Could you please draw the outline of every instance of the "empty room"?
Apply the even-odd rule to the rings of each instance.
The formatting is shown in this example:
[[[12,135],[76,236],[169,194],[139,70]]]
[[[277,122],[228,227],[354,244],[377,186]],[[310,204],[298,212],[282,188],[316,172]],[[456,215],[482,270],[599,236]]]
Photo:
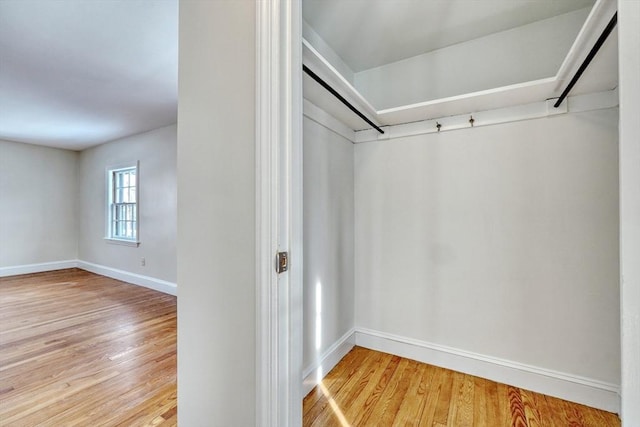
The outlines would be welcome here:
[[[109,2],[64,1],[0,2],[0,398],[0,426],[138,425],[176,425],[176,217],[177,1]]]
[[[640,424],[640,87],[640,3],[636,0],[272,0],[4,1],[0,10],[0,425],[211,426],[634,426]]]

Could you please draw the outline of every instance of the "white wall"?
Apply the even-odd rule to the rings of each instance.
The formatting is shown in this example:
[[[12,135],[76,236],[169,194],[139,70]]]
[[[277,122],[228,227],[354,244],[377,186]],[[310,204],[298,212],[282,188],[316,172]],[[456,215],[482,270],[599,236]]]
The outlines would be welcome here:
[[[456,131],[402,138],[390,141],[359,144],[355,150],[355,227],[356,326],[615,384],[620,384],[619,346],[617,109],[611,109]]]
[[[176,176],[176,124],[148,132],[124,138],[85,150],[80,153],[79,172],[80,215],[79,220],[79,260],[176,283],[176,231],[177,227]],[[106,210],[107,202],[106,171],[108,167],[139,161],[139,247],[123,246],[106,241]],[[141,258],[145,258],[145,266],[141,266]]]
[[[178,199],[178,388],[179,424],[183,426],[255,426],[256,406],[256,270],[255,105],[256,57],[255,38],[256,6],[253,1],[179,1]]]
[[[303,365],[306,371],[320,362],[320,357],[354,327],[354,146],[350,141],[305,116],[303,124],[304,156],[304,309],[304,338]]]
[[[624,426],[640,426],[640,230],[640,82],[638,78],[640,74],[640,2],[633,0],[620,0],[618,4],[619,8],[619,28],[620,112],[620,210],[621,270],[622,378],[622,408],[621,417]]]
[[[452,46],[372,69],[356,73],[354,77],[355,86],[370,103],[378,109],[384,109],[484,90],[555,76],[587,16],[591,8],[586,8]]]
[[[77,223],[78,219],[77,168],[77,152],[0,140],[0,268],[77,259]]]

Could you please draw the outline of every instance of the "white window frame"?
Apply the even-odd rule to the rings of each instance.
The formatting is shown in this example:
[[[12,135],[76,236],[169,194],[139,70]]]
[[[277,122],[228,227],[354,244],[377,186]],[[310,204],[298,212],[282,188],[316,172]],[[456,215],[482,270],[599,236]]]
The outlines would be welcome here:
[[[106,172],[106,216],[105,240],[109,243],[131,246],[139,246],[140,242],[140,225],[139,221],[140,211],[140,184],[139,161],[135,162],[107,167]],[[136,196],[135,203],[136,207],[135,224],[135,238],[131,239],[115,236],[112,229],[113,225],[114,184],[114,177],[115,173],[134,168],[136,177]]]

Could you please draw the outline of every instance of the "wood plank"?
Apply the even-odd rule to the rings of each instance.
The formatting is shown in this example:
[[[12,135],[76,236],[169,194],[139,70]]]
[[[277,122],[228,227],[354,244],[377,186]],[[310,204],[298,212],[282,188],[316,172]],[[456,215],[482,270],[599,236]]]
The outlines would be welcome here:
[[[488,396],[487,386],[487,380],[477,377],[473,377],[474,385],[473,413],[473,418],[476,420],[484,420],[488,419],[488,404],[487,400]]]
[[[318,417],[322,418],[319,422],[328,418],[331,405],[331,398],[335,402],[336,395],[342,403],[348,404],[349,392],[354,390],[354,385],[362,381],[362,376],[365,372],[374,370],[379,361],[380,355],[372,352],[361,351],[360,354],[364,357],[355,357],[352,364],[342,362],[331,371],[316,388],[309,393],[308,397],[315,393],[318,399],[309,399],[307,404],[303,401],[303,425],[312,425]],[[357,353],[358,349],[354,348],[349,354],[353,353]],[[336,381],[342,377],[343,381]]]
[[[432,383],[425,390],[426,395],[425,399],[424,408],[421,414],[418,424],[420,427],[424,427],[433,425],[436,412],[439,402],[442,389],[445,388],[445,384],[452,380],[445,369],[438,367],[432,367],[435,371],[433,376]]]
[[[398,368],[402,359],[397,356],[391,356],[390,360],[381,375],[377,377],[377,381],[371,381],[367,386],[363,392],[358,398],[353,406],[348,408],[345,415],[351,414],[351,408],[360,408],[355,413],[355,417],[348,419],[354,419],[353,424],[358,425],[371,425],[370,419],[384,392],[390,383]],[[364,402],[362,406],[357,403]],[[366,399],[361,398],[366,395]]]
[[[392,425],[398,413],[399,408],[408,390],[411,379],[415,374],[418,363],[407,359],[401,359],[397,369],[389,384],[388,384],[380,398],[380,402],[377,406],[376,410],[372,413],[370,418],[383,425]]]
[[[322,380],[320,385],[313,388],[305,397],[303,401],[304,413],[306,415],[312,411],[318,401],[324,397],[323,389],[322,385],[336,392],[340,390],[345,383],[358,372],[358,371],[366,362],[367,357],[372,357],[371,353],[362,348],[356,347],[343,358],[339,366],[329,372]]]
[[[534,409],[537,413],[539,418],[538,420],[541,427],[561,427],[561,424],[557,423],[557,413],[551,409],[548,403],[547,396],[537,393],[523,390],[523,393],[526,393],[527,399],[530,403],[532,412]]]
[[[535,404],[533,397],[528,391],[520,389],[520,394],[522,401],[526,423],[530,427],[541,427],[542,424],[540,412],[538,408]]]
[[[520,392],[520,389],[510,386],[509,385],[508,390],[509,406],[511,418],[511,426],[516,427],[527,427],[527,423],[526,419],[524,406]]]
[[[462,378],[462,374],[452,371],[448,373],[445,371],[442,377],[442,382],[440,390],[438,394],[437,403],[432,423],[435,425],[439,424],[443,425],[447,425],[447,421],[449,416],[452,398],[452,391],[454,388],[454,383],[458,388]]]
[[[429,386],[432,378],[436,370],[425,364],[414,362],[416,366],[409,387],[405,396],[414,396],[411,398],[403,398],[395,418],[392,425],[395,427],[406,426],[417,426],[422,414],[426,400],[426,390]]]
[[[343,416],[345,408],[356,407],[355,401],[358,397],[363,395],[363,391],[370,382],[375,384],[384,371],[392,356],[379,352],[375,352],[370,359],[366,359],[368,363],[358,370],[358,376],[354,375],[350,380],[346,382],[342,388],[336,392],[332,390],[328,390],[326,395],[327,403],[317,418],[309,425],[314,426],[323,426],[328,424],[331,420],[335,420]]]
[[[462,376],[462,380],[459,386],[453,390],[455,392],[452,398],[452,403],[450,413],[450,424],[462,427],[469,427],[473,426],[473,406],[475,385],[472,377],[468,375],[458,374]]]

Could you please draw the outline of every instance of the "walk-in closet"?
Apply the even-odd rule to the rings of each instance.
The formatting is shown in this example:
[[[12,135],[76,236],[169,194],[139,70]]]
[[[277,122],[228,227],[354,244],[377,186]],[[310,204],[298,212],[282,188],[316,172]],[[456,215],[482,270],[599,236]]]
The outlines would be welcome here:
[[[326,375],[353,347],[374,350],[466,374],[459,379],[425,382],[428,395],[453,386],[452,399],[469,399],[473,409],[474,377],[616,413],[620,412],[620,349],[618,109],[618,48],[615,1],[372,1],[304,0],[303,4],[304,290],[304,395],[317,386],[304,410],[304,425],[335,425],[338,419],[354,425],[372,425],[408,403],[390,397],[395,393],[408,394],[417,368],[392,366],[390,359],[376,367],[383,372],[370,398],[358,397],[376,377],[375,369],[356,386],[348,381],[362,359],[324,383]],[[448,417],[424,420],[451,425],[483,425],[482,413],[464,423],[451,412]],[[522,417],[531,421],[541,410],[536,405]],[[334,415],[319,415],[322,404]],[[365,409],[353,407],[359,401]]]

